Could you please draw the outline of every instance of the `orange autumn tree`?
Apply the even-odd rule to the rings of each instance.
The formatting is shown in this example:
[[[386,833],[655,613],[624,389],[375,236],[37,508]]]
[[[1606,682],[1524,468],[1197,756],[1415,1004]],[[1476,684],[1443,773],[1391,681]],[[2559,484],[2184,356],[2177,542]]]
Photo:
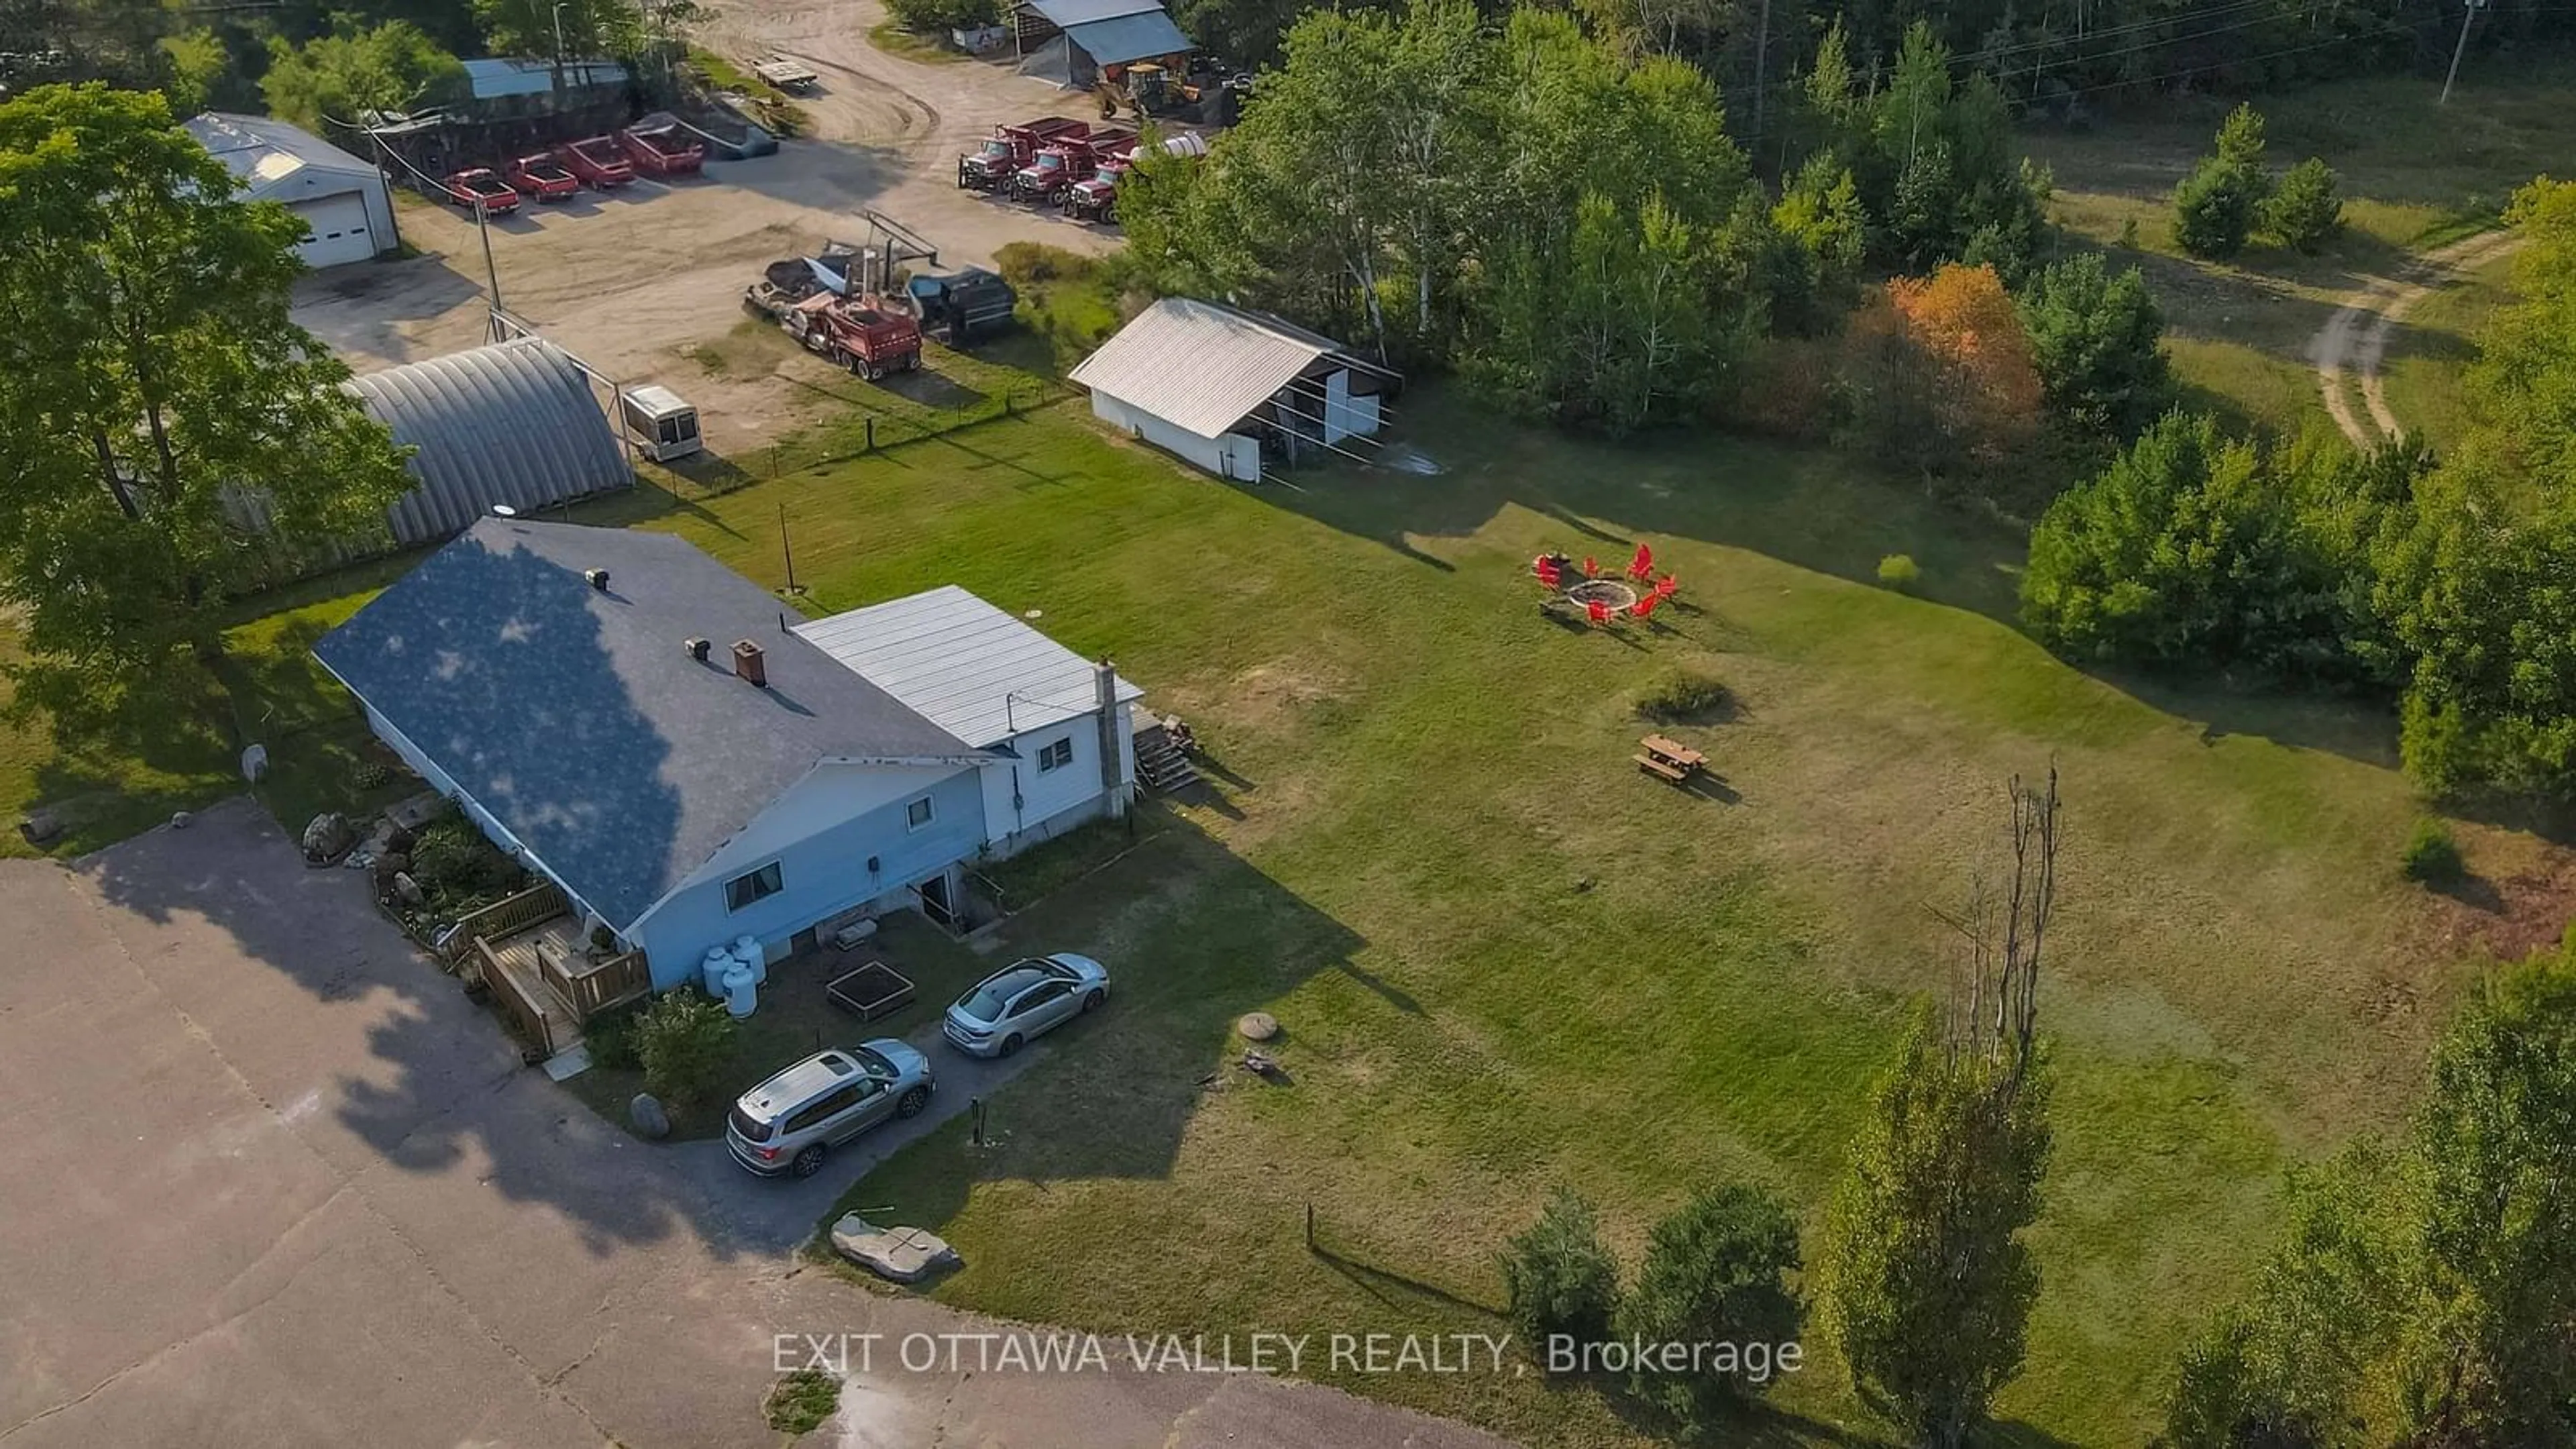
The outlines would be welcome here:
[[[1990,265],[1969,266],[1944,265],[1928,278],[1896,277],[1859,309],[1846,335],[1857,422],[1885,459],[1938,473],[1965,463],[1993,463],[2035,438],[2041,421],[2042,389],[2029,339],[1998,274]]]

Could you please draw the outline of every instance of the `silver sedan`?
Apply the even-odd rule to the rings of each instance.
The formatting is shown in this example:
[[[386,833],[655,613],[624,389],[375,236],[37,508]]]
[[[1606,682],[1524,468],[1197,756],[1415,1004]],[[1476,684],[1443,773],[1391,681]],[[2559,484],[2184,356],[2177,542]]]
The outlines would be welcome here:
[[[960,1050],[977,1057],[1007,1057],[1017,1052],[1026,1041],[1080,1014],[1094,1010],[1106,1000],[1109,984],[1106,968],[1091,958],[1067,952],[1021,960],[985,979],[948,1009],[943,1028],[945,1038]]]

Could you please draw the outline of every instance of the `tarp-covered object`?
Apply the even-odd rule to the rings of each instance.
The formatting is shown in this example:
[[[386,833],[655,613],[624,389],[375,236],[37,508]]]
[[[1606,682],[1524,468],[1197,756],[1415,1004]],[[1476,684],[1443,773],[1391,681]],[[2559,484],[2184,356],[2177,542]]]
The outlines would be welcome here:
[[[388,512],[394,538],[405,546],[437,541],[460,532],[499,503],[527,513],[561,502],[632,485],[628,461],[586,377],[569,356],[540,338],[526,337],[358,377],[349,385],[370,414],[388,427],[397,443],[417,448],[407,465],[418,484]]]

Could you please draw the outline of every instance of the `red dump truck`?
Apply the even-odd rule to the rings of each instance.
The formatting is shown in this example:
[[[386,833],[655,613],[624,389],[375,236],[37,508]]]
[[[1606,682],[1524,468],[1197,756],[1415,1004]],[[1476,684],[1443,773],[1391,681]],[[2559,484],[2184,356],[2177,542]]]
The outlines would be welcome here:
[[[622,148],[613,136],[600,135],[557,146],[554,152],[556,159],[584,183],[603,190],[626,184],[634,179],[634,168],[625,158]]]
[[[619,133],[619,140],[627,158],[640,173],[657,177],[695,174],[701,170],[705,155],[705,146],[691,138],[674,121],[664,120],[657,123],[649,119]]]
[[[550,152],[539,152],[515,158],[503,168],[503,178],[522,195],[533,197],[541,202],[562,200],[576,194],[580,188],[580,179]]]
[[[1058,204],[1074,184],[1093,175],[1104,158],[1127,155],[1139,141],[1136,131],[1103,128],[1078,139],[1059,141],[1044,147],[1012,177],[1012,194],[1020,199],[1041,204]]]
[[[962,154],[958,160],[956,185],[962,189],[990,191],[1006,188],[1017,171],[1031,162],[1042,148],[1060,141],[1082,138],[1091,132],[1087,122],[1067,117],[1048,117],[1016,125],[997,125],[976,151]]]
[[[807,348],[871,382],[892,372],[917,370],[922,355],[922,333],[917,319],[873,296],[843,298],[826,291],[809,296],[785,309],[781,324]]]

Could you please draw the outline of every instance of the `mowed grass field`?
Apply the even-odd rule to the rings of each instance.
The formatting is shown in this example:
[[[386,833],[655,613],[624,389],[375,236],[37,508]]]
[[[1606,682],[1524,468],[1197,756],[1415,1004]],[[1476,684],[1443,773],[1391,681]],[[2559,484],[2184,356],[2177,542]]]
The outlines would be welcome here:
[[[1139,811],[1137,849],[1011,923],[1010,947],[1094,951],[1117,971],[1118,997],[993,1103],[994,1147],[946,1130],[863,1181],[851,1200],[949,1235],[968,1262],[938,1296],[1012,1317],[1113,1331],[1500,1332],[1495,1252],[1559,1183],[1589,1192],[1632,1259],[1650,1222],[1704,1182],[1747,1176],[1787,1192],[1814,1231],[1872,1080],[1956,961],[1938,918],[1991,862],[2006,779],[2060,765],[2069,802],[2063,909],[2042,1011],[2063,1067],[2030,1367],[2002,1408],[2035,1435],[2099,1444],[2140,1438],[2182,1339],[2268,1241],[2281,1169],[2403,1112],[2441,1008],[2467,974],[2455,909],[2398,881],[2394,855],[2416,811],[2377,711],[2094,678],[2051,658],[2008,625],[2019,539],[1862,476],[1840,457],[1695,437],[1615,450],[1503,425],[1430,389],[1403,403],[1405,437],[1447,471],[1309,473],[1298,491],[1231,489],[1094,429],[1073,404],[708,497],[644,489],[579,517],[676,531],[762,583],[782,585],[781,509],[814,612],[956,581],[1120,668],[1199,729],[1215,791]],[[232,637],[244,692],[284,746],[271,804],[295,820],[358,758],[355,718],[300,651],[402,566],[398,559],[311,584]],[[1593,1389],[1498,1377],[1324,1373],[1336,1382],[1549,1445],[1625,1444],[1648,1433]],[[1652,629],[1572,630],[1541,615],[1526,560],[1551,546],[1616,562],[1646,541],[1682,588]],[[1713,671],[1734,693],[1724,717],[1668,729],[1708,750],[1718,781],[1685,793],[1636,771],[1634,694],[1676,664]],[[229,751],[195,736],[174,767],[109,760],[98,788],[133,787],[140,816],[228,789]],[[1787,1442],[1830,1441],[1860,1417],[1825,1346],[1755,1428]],[[1232,1021],[1256,1006],[1282,1019],[1284,1086],[1233,1071]],[[1869,582],[1896,551],[1923,566],[1914,596]],[[2470,832],[2473,866],[2527,853],[2526,839]],[[68,768],[44,756],[6,784]]]
[[[1991,855],[2007,777],[2060,765],[2070,803],[2063,914],[2043,1011],[2064,1068],[2030,1368],[2003,1407],[2034,1432],[2080,1442],[2135,1442],[2185,1335],[2268,1241],[2281,1168],[2403,1112],[2440,1009],[2466,973],[2440,912],[2393,871],[2415,804],[2391,763],[2386,719],[2339,706],[2168,691],[2090,677],[2051,658],[2006,624],[2018,543],[1815,455],[1703,439],[1615,451],[1515,429],[1421,392],[1406,400],[1407,436],[1447,472],[1309,474],[1301,491],[1242,492],[1188,473],[1057,408],[646,517],[774,586],[782,504],[811,609],[832,610],[954,580],[1119,667],[1196,726],[1212,757],[1213,795],[1140,812],[1141,848],[1014,922],[1011,946],[1095,951],[1118,972],[1118,998],[993,1103],[994,1147],[945,1131],[868,1178],[850,1198],[950,1236],[968,1263],[937,1295],[1012,1317],[1120,1331],[1497,1332],[1495,1251],[1558,1183],[1588,1191],[1632,1254],[1650,1222],[1703,1182],[1742,1175],[1781,1187],[1816,1226],[1872,1079],[1956,960],[1934,910],[1956,906]],[[1340,1375],[1339,1382],[1546,1444],[1625,1443],[1642,1432],[1592,1391],[1504,1377]],[[1568,629],[1541,616],[1525,563],[1548,546],[1620,560],[1642,540],[1682,579],[1681,608],[1621,633]],[[1676,663],[1715,671],[1737,694],[1729,717],[1674,731],[1706,748],[1723,783],[1684,793],[1636,771],[1633,693]],[[1764,1424],[1791,1441],[1829,1438],[1858,1414],[1825,1355]],[[1282,1019],[1285,1086],[1234,1071],[1231,1022],[1257,1007]],[[1923,564],[1920,598],[1866,582],[1891,551]]]
[[[2285,437],[2329,424],[2309,356],[2310,341],[2349,293],[2404,268],[2410,255],[2490,227],[2514,189],[2576,156],[2576,108],[2566,104],[2576,59],[2498,60],[2459,89],[2448,108],[2437,105],[2438,81],[2382,76],[2310,87],[2254,100],[2267,119],[2267,162],[2276,172],[2315,154],[2340,174],[2346,229],[2314,258],[2259,244],[2229,263],[2186,257],[2171,238],[2171,191],[2202,155],[2235,99],[2158,102],[2152,114],[2117,114],[2091,130],[2033,129],[2024,135],[2028,152],[2052,167],[2059,187],[2051,217],[2070,232],[2105,250],[2117,265],[2141,265],[2166,312],[2176,369],[2196,405]],[[2391,353],[2440,351],[2439,319],[2420,307],[2392,336]],[[2390,382],[2390,407],[2411,425],[2405,394],[2437,390]],[[2447,426],[2438,397],[2428,428]]]

